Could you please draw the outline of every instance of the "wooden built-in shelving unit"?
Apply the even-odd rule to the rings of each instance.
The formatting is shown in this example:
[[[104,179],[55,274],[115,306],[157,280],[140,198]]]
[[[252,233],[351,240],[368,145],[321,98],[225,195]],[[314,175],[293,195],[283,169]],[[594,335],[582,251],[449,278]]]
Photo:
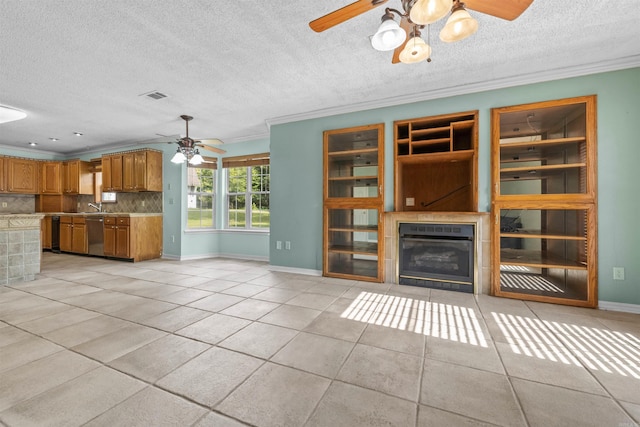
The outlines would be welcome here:
[[[477,111],[472,111],[398,121],[394,122],[395,192],[395,211],[453,211],[472,212],[477,210]]]
[[[492,109],[493,253],[493,269],[492,292],[499,296],[580,306],[595,307],[597,303],[597,249],[596,144],[596,99],[594,95],[576,98]]]

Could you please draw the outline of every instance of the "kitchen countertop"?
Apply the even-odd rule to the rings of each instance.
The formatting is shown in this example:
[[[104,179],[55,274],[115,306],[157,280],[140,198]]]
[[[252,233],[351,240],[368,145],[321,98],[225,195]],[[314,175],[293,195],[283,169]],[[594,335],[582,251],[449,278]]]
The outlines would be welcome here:
[[[61,212],[48,212],[42,214],[47,215],[70,216],[96,216],[131,217],[144,217],[163,216],[163,213],[136,213],[114,212],[81,212],[77,213]]]

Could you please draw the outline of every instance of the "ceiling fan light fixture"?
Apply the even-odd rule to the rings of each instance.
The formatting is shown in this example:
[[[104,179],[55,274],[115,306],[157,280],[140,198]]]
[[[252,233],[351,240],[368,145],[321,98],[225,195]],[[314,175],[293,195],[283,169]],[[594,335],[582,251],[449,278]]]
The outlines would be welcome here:
[[[452,13],[444,27],[440,33],[440,39],[445,42],[454,42],[462,40],[474,34],[478,29],[478,22],[464,9],[464,5],[457,1],[452,10]]]
[[[428,59],[431,55],[432,48],[419,36],[415,36],[406,43],[404,48],[401,52],[399,56],[399,60],[403,63],[408,64],[412,64],[416,63],[421,62]]]
[[[176,153],[171,160],[172,163],[178,164],[182,163],[186,160],[186,156],[184,155],[180,149],[178,149]]]
[[[406,32],[393,18],[393,13],[387,12],[382,18],[382,22],[378,28],[378,29],[371,39],[371,43],[373,48],[379,51],[388,51],[398,48],[406,39]]]
[[[196,150],[194,155],[193,155],[189,161],[189,164],[193,165],[195,165],[193,166],[202,164],[204,160],[202,156],[200,154],[198,150]]]
[[[438,21],[447,15],[451,9],[451,0],[419,0],[411,7],[410,14],[410,18],[413,23],[420,25],[426,25]]]

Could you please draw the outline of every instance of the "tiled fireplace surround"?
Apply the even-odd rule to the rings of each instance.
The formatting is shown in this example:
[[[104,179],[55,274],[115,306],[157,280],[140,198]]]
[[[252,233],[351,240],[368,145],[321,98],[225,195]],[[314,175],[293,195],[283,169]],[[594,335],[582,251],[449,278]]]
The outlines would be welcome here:
[[[398,283],[398,232],[400,223],[427,223],[450,224],[471,224],[475,226],[474,247],[475,256],[474,263],[474,294],[489,294],[490,287],[491,255],[490,238],[491,238],[489,213],[481,212],[385,212],[384,217],[384,226],[385,262],[384,266],[385,282],[390,283]]]

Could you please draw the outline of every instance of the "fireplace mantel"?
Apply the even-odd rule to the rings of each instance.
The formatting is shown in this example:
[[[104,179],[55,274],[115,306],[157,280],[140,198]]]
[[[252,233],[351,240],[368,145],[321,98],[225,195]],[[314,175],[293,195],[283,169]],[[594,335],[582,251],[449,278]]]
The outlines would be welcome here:
[[[474,289],[474,294],[489,294],[491,269],[490,226],[490,214],[485,212],[385,212],[384,217],[385,224],[384,229],[385,258],[384,273],[386,283],[398,283],[398,232],[400,223],[426,223],[459,224],[475,224],[475,251],[476,255]]]

